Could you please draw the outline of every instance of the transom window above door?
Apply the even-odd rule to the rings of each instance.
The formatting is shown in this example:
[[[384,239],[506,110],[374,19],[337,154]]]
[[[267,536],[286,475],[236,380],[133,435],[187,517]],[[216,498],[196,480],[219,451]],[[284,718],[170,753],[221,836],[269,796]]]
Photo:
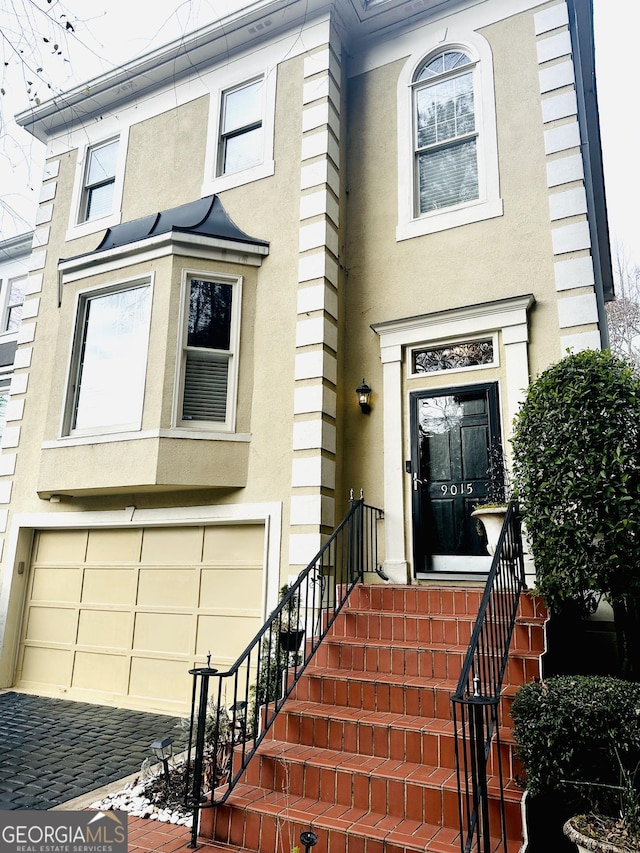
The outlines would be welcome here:
[[[460,50],[448,49],[430,58],[418,69],[413,82],[416,203],[418,215],[472,201],[479,197],[477,130],[475,111],[474,73],[475,63],[468,54]]]

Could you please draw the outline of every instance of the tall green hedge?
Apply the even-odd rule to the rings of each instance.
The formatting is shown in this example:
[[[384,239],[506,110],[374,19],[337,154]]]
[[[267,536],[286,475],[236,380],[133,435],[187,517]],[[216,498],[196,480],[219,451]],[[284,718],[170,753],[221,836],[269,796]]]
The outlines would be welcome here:
[[[639,598],[640,591],[640,382],[629,365],[607,352],[586,351],[569,355],[543,372],[529,387],[525,401],[515,419],[513,440],[514,474],[518,497],[533,551],[539,590],[551,607],[560,610],[569,602],[578,602],[588,609],[603,592],[613,602]]]

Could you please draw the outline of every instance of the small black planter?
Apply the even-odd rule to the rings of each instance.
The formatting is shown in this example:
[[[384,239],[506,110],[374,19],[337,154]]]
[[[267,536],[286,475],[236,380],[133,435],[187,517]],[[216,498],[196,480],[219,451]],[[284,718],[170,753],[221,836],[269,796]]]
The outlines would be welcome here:
[[[295,630],[284,630],[279,632],[279,642],[281,650],[288,653],[298,652],[301,646],[305,632],[304,629],[299,629]]]

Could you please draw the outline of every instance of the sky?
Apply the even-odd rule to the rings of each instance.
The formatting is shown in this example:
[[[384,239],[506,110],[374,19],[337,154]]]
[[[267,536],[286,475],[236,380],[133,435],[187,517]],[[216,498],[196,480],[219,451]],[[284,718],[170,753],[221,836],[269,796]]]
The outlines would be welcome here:
[[[152,3],[137,3],[129,0],[27,0],[0,0],[0,31],[9,38],[0,39],[0,59],[11,61],[4,70],[2,111],[6,118],[29,106],[29,97],[45,100],[51,95],[38,81],[34,68],[42,67],[60,89],[69,89],[198,27],[222,17],[241,3],[236,0],[157,0]],[[640,193],[640,111],[638,105],[640,86],[640,67],[633,46],[633,36],[640,31],[640,0],[593,0],[596,44],[596,67],[608,211],[612,245],[622,245],[632,266],[640,265],[640,216],[637,210]],[[43,162],[42,146],[24,131],[15,127],[0,135],[0,240],[27,231],[33,225]],[[11,34],[7,23],[16,8],[30,7],[40,6],[56,19],[56,27],[50,32],[40,29],[41,42],[22,42],[19,34]],[[20,80],[16,71],[18,63],[17,49],[30,59],[31,70]],[[65,29],[68,20],[74,30]]]

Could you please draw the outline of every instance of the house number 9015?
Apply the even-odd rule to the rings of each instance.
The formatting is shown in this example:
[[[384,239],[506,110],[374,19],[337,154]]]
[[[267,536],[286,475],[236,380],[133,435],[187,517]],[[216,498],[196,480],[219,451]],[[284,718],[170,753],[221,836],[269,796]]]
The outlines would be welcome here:
[[[458,484],[449,484],[451,485],[444,484],[439,487],[443,496],[449,495],[453,496],[462,495],[469,495],[473,494],[473,483],[462,483]]]

